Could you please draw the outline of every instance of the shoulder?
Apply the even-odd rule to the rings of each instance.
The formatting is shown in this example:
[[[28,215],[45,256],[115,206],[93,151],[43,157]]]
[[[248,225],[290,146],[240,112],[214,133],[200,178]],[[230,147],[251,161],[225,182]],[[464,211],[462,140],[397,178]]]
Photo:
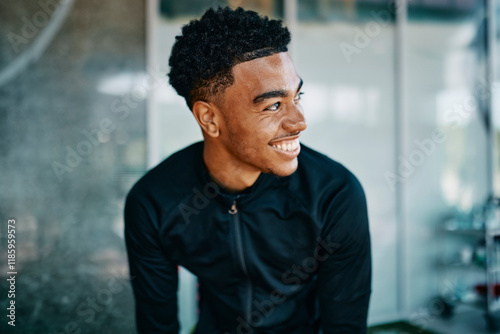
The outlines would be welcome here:
[[[319,152],[301,144],[301,152],[298,157],[299,163],[296,173],[299,178],[307,182],[301,182],[300,187],[309,187],[313,191],[321,193],[328,193],[342,191],[348,191],[352,193],[364,194],[363,189],[357,177],[347,168],[342,164]]]
[[[302,198],[305,203],[309,203],[324,228],[324,232],[328,233],[333,229],[338,232],[344,231],[343,235],[349,236],[355,233],[360,237],[368,234],[368,221],[366,197],[362,186],[357,177],[348,169],[340,163],[335,161],[328,157],[305,146],[300,155],[299,166],[297,170],[297,179],[301,179],[295,191]]]
[[[201,158],[203,147],[203,142],[198,142],[174,153],[159,164],[150,170],[140,179],[136,183],[130,191],[127,197],[127,203],[133,202],[154,203],[161,205],[170,201],[174,198],[181,196],[192,188],[196,182],[199,172],[199,160]]]

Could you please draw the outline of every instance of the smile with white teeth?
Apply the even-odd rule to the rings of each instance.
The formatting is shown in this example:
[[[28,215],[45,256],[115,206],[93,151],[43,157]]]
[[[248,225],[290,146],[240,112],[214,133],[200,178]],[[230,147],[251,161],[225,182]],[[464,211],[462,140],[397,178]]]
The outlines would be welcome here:
[[[290,141],[290,140],[272,144],[272,147],[276,148],[276,149],[284,151],[291,152],[295,151],[298,147],[299,146],[299,142],[298,139],[294,139],[296,140]]]

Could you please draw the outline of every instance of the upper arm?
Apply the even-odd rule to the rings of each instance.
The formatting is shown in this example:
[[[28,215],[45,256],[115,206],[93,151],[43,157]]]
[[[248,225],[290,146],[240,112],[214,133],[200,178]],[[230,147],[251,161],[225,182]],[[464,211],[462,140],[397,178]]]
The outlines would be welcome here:
[[[169,260],[164,253],[160,244],[158,226],[153,210],[142,203],[140,197],[131,192],[127,198],[125,209],[125,237],[133,289],[136,301],[136,317],[139,333],[178,333],[179,327],[177,317],[177,301],[176,297],[178,281],[177,266]]]
[[[365,333],[368,307],[371,290],[371,250],[366,201],[362,187],[354,176],[349,173],[349,177],[343,187],[337,192],[331,195],[325,205],[325,220],[321,235],[323,244],[330,246],[324,260],[320,262],[318,275],[320,311],[323,333]]]

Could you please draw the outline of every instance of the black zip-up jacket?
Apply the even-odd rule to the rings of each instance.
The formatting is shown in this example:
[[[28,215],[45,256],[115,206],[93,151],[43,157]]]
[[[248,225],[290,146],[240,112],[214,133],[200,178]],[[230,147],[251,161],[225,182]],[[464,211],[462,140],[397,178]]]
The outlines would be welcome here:
[[[359,181],[342,165],[303,145],[299,154],[297,171],[285,178],[262,173],[253,186],[238,194],[225,193],[210,177],[202,158],[203,142],[198,142],[174,154],[146,174],[132,189],[127,198],[125,210],[125,233],[132,284],[136,301],[136,319],[139,333],[178,333],[177,307],[178,265],[183,266],[197,276],[200,285],[199,318],[195,334],[254,334],[365,333],[367,313],[371,289],[371,252],[365,196]]]

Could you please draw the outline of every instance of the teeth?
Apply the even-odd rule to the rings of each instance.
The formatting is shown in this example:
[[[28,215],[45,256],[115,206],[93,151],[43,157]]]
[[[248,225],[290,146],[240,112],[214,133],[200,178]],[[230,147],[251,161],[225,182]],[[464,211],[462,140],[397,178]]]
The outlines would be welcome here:
[[[281,144],[276,145],[272,145],[273,147],[278,149],[280,150],[287,151],[291,151],[289,152],[295,151],[298,147],[299,145],[297,141],[293,141],[292,143],[280,145]]]

